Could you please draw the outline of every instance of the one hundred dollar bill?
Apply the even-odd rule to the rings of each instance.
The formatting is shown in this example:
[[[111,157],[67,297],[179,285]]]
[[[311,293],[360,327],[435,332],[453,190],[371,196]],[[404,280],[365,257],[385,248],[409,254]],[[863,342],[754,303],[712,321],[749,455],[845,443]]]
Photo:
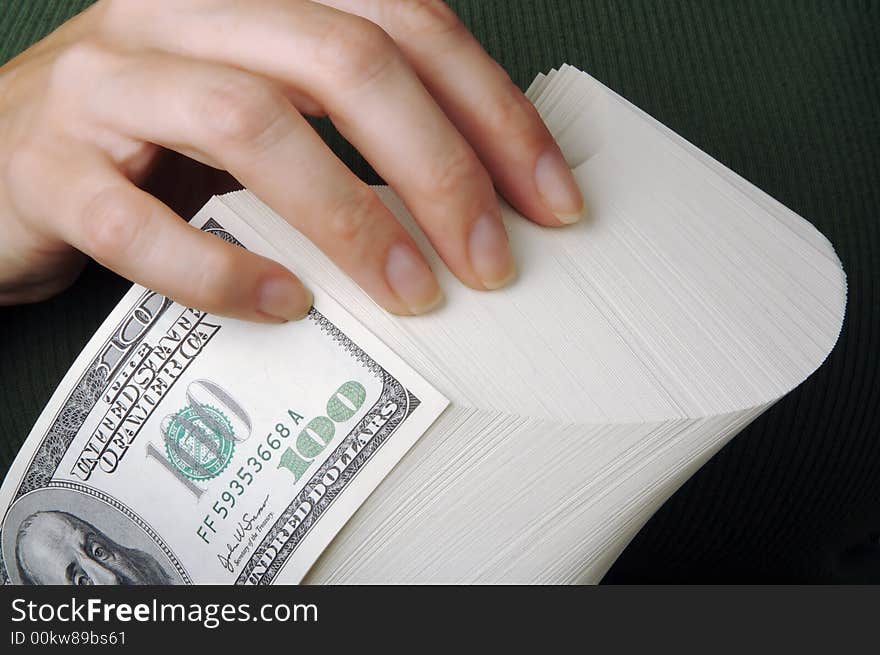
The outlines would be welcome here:
[[[6,584],[266,584],[299,582],[333,537],[384,477],[446,407],[448,401],[324,293],[315,288],[315,304],[306,320],[280,325],[258,325],[206,314],[134,285],[78,357],[39,418],[0,489],[2,556],[0,578]],[[280,254],[220,202],[213,199],[193,220],[193,225],[250,250],[284,261]]]

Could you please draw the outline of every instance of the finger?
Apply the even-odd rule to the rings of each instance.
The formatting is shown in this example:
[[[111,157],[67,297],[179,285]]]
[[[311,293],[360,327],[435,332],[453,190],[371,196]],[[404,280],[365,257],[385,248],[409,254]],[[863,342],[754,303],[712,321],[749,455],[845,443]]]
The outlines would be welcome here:
[[[533,106],[497,63],[491,59],[454,13],[442,0],[317,0],[324,4],[365,17],[381,26],[394,38],[436,100],[476,151],[503,195],[522,213],[541,224],[550,225],[573,223],[580,219],[585,210],[584,200],[559,148]]]
[[[282,90],[285,96],[294,107],[304,114],[318,117],[326,115],[326,111],[321,104],[309,95],[305,93],[289,87]]]
[[[104,75],[91,94],[89,105],[93,120],[138,140],[155,143],[211,161],[230,172],[314,242],[379,303],[394,313],[409,314],[426,312],[443,299],[435,277],[410,236],[368,186],[358,179],[336,158],[302,116],[297,113],[273,83],[242,71],[216,64],[166,55],[139,58]]]
[[[103,161],[96,161],[88,168],[89,174],[72,182],[61,168],[44,171],[45,181],[56,180],[58,189],[63,185],[67,194],[64,214],[55,213],[58,236],[82,252],[123,276],[167,296],[184,305],[211,313],[249,320],[271,322],[299,319],[306,315],[312,303],[311,295],[294,275],[278,263],[250,252],[190,226],[163,204],[135,186]],[[78,158],[76,170],[86,170],[82,158]]]
[[[514,266],[490,177],[471,148],[434,101],[387,34],[367,20],[310,2],[291,3],[284,0],[256,0],[248,3],[203,3],[197,9],[177,15],[173,24],[155,20],[139,20],[143,32],[130,37],[145,46],[221,62],[279,80],[296,89],[305,90],[327,111],[336,125],[399,194],[448,266],[463,282],[476,288],[497,288],[513,278]],[[218,30],[226,36],[222,41],[213,37]],[[210,39],[204,27],[212,25]]]

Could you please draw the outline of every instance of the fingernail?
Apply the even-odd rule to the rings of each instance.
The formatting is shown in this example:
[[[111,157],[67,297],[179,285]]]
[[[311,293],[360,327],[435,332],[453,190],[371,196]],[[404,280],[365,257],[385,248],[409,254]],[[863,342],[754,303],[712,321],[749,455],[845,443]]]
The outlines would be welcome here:
[[[469,239],[469,252],[472,265],[483,284],[488,289],[493,290],[505,286],[516,276],[516,269],[509,246],[506,232],[500,218],[488,212],[478,219],[472,227]]]
[[[585,214],[585,205],[583,197],[571,171],[560,152],[555,148],[551,148],[539,157],[535,171],[535,179],[536,185],[546,205],[562,224],[570,224],[578,222]]]
[[[444,297],[433,273],[420,255],[415,252],[412,247],[406,244],[395,244],[389,250],[386,261],[386,278],[390,287],[412,314],[421,314],[435,308],[443,301]]]
[[[297,281],[288,277],[275,277],[265,281],[260,289],[258,307],[259,311],[269,316],[277,319],[294,321],[302,318],[308,314],[313,302],[313,295]]]

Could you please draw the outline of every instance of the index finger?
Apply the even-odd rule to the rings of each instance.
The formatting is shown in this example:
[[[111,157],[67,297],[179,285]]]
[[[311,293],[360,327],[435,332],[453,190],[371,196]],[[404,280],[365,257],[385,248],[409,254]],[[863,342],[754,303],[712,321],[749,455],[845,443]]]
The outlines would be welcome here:
[[[305,91],[324,107],[338,129],[398,193],[448,267],[464,283],[478,289],[493,289],[506,285],[516,273],[492,180],[474,151],[431,96],[393,40],[381,28],[367,19],[313,2],[290,2],[286,0],[253,0],[245,4],[209,0],[176,14],[173,24],[158,20],[153,3],[124,3],[108,17],[107,30],[118,24],[126,39],[126,48],[139,46],[221,63],[279,81],[285,86]],[[216,38],[217,31],[225,35],[222,41]]]

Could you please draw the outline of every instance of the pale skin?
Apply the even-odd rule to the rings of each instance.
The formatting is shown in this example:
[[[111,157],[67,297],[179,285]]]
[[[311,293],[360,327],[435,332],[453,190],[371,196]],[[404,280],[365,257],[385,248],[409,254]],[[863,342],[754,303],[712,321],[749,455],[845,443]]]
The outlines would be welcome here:
[[[477,290],[494,290],[511,282],[516,270],[500,215],[496,190],[527,219],[551,228],[573,223],[584,214],[584,201],[558,148],[533,107],[445,4],[432,0],[102,0],[0,68],[0,304],[36,302],[71,285],[88,256],[128,278],[194,308],[247,320],[276,322],[301,318],[311,306],[311,295],[291,270],[190,227],[165,204],[138,187],[162,149],[172,150],[229,172],[316,244],[386,310],[403,315],[427,312],[442,302],[444,292],[414,242],[374,193],[338,160],[302,115],[326,115],[401,197],[444,262],[462,283]]]

